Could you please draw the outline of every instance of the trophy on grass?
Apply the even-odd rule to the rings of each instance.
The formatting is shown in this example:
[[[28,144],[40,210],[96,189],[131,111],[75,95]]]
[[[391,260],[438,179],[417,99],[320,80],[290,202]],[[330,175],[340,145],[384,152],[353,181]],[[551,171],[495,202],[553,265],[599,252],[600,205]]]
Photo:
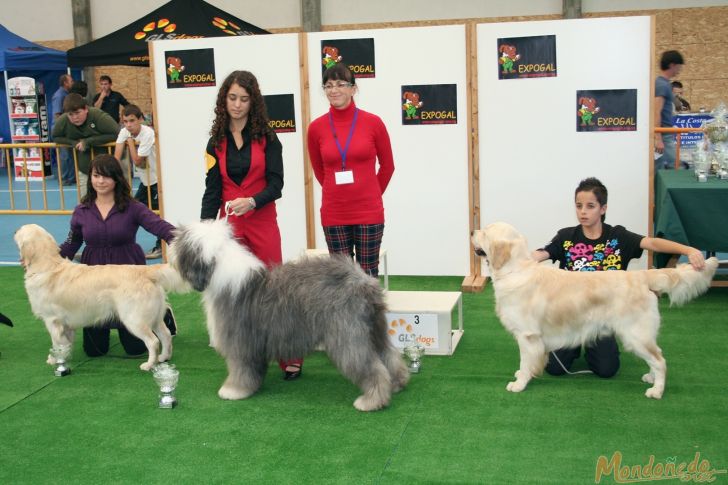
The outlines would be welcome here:
[[[54,375],[57,377],[62,377],[71,374],[71,369],[67,364],[67,360],[71,352],[71,345],[58,345],[50,348],[50,353],[55,361]]]
[[[409,361],[408,369],[410,373],[419,373],[421,366],[421,358],[425,351],[425,347],[421,344],[417,342],[416,335],[412,333],[411,338],[411,343],[410,343],[404,347],[404,352],[410,362]]]
[[[177,401],[174,395],[174,391],[178,382],[179,376],[179,372],[175,367],[175,365],[166,363],[159,363],[153,367],[152,371],[154,379],[159,387],[160,389],[160,393],[159,408],[169,409],[173,408],[177,405]]]

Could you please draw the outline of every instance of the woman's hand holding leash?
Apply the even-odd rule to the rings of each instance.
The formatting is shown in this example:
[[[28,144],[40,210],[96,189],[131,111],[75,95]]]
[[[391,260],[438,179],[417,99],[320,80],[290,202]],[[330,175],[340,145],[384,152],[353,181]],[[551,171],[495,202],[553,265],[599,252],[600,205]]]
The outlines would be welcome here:
[[[226,217],[232,215],[240,216],[243,215],[256,207],[254,198],[250,197],[244,197],[242,198],[237,198],[230,201],[226,202],[225,207],[225,213]]]

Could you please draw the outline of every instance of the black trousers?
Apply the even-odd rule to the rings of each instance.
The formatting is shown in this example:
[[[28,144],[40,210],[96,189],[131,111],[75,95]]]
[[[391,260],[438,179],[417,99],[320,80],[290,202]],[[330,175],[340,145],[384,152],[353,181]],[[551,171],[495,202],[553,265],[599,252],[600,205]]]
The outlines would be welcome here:
[[[600,377],[607,378],[614,376],[617,372],[620,365],[618,344],[615,337],[611,335],[598,338],[593,344],[584,346],[584,355],[589,369],[596,375]],[[570,370],[574,361],[580,356],[581,350],[581,346],[561,349],[549,353],[549,358],[545,369],[547,373],[556,376],[565,374],[567,370]],[[563,365],[563,368],[554,356],[554,352]]]
[[[98,327],[89,327],[83,329],[83,348],[87,356],[92,357],[96,357],[104,355],[108,352],[110,339],[111,325],[115,325],[113,323]],[[147,350],[146,346],[143,341],[132,335],[120,322],[118,325],[119,339],[125,351],[128,355],[139,355],[144,354]]]
[[[103,326],[83,328],[83,348],[87,356],[94,357],[105,355],[109,349],[110,333],[113,327],[118,329],[121,344],[127,354],[136,356],[141,355],[147,352],[147,348],[143,341],[132,334],[126,329],[122,323],[117,321],[108,323]],[[176,323],[171,309],[167,308],[164,318],[164,322],[172,335],[176,335]]]

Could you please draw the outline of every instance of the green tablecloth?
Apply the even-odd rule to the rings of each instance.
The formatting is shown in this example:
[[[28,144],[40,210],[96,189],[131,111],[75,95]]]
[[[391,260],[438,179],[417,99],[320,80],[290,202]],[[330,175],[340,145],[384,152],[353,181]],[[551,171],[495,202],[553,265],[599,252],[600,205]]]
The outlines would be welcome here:
[[[728,252],[728,180],[719,180],[714,177],[709,177],[707,182],[702,183],[698,182],[692,170],[659,170],[656,175],[655,186],[655,236],[674,241],[707,251]],[[657,255],[656,266],[663,267],[670,255]]]

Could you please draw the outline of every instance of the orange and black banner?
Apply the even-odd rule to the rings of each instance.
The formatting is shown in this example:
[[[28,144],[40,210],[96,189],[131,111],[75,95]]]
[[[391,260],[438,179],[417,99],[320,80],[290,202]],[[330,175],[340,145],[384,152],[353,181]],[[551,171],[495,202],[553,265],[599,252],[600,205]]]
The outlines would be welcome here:
[[[296,132],[296,125],[294,103],[294,94],[279,94],[277,95],[263,95],[269,120],[269,126],[277,133]]]
[[[456,84],[434,84],[432,85],[405,85],[401,86],[400,102],[402,115],[402,125],[444,124],[457,124],[457,95]]]
[[[637,131],[637,89],[618,89],[616,90],[576,90],[576,132],[607,131]]]
[[[547,77],[557,77],[556,48],[556,35],[545,35],[543,36],[500,38],[497,42],[497,57],[498,79],[513,79]]]
[[[364,38],[362,39],[343,39],[321,40],[321,60],[322,74],[328,68],[338,63],[345,63],[351,70],[356,78],[374,78],[376,73],[375,70],[375,63],[374,38]]]
[[[181,88],[208,87],[216,85],[214,54],[214,49],[209,48],[207,49],[195,49],[185,50],[165,51],[165,57],[167,88]]]

